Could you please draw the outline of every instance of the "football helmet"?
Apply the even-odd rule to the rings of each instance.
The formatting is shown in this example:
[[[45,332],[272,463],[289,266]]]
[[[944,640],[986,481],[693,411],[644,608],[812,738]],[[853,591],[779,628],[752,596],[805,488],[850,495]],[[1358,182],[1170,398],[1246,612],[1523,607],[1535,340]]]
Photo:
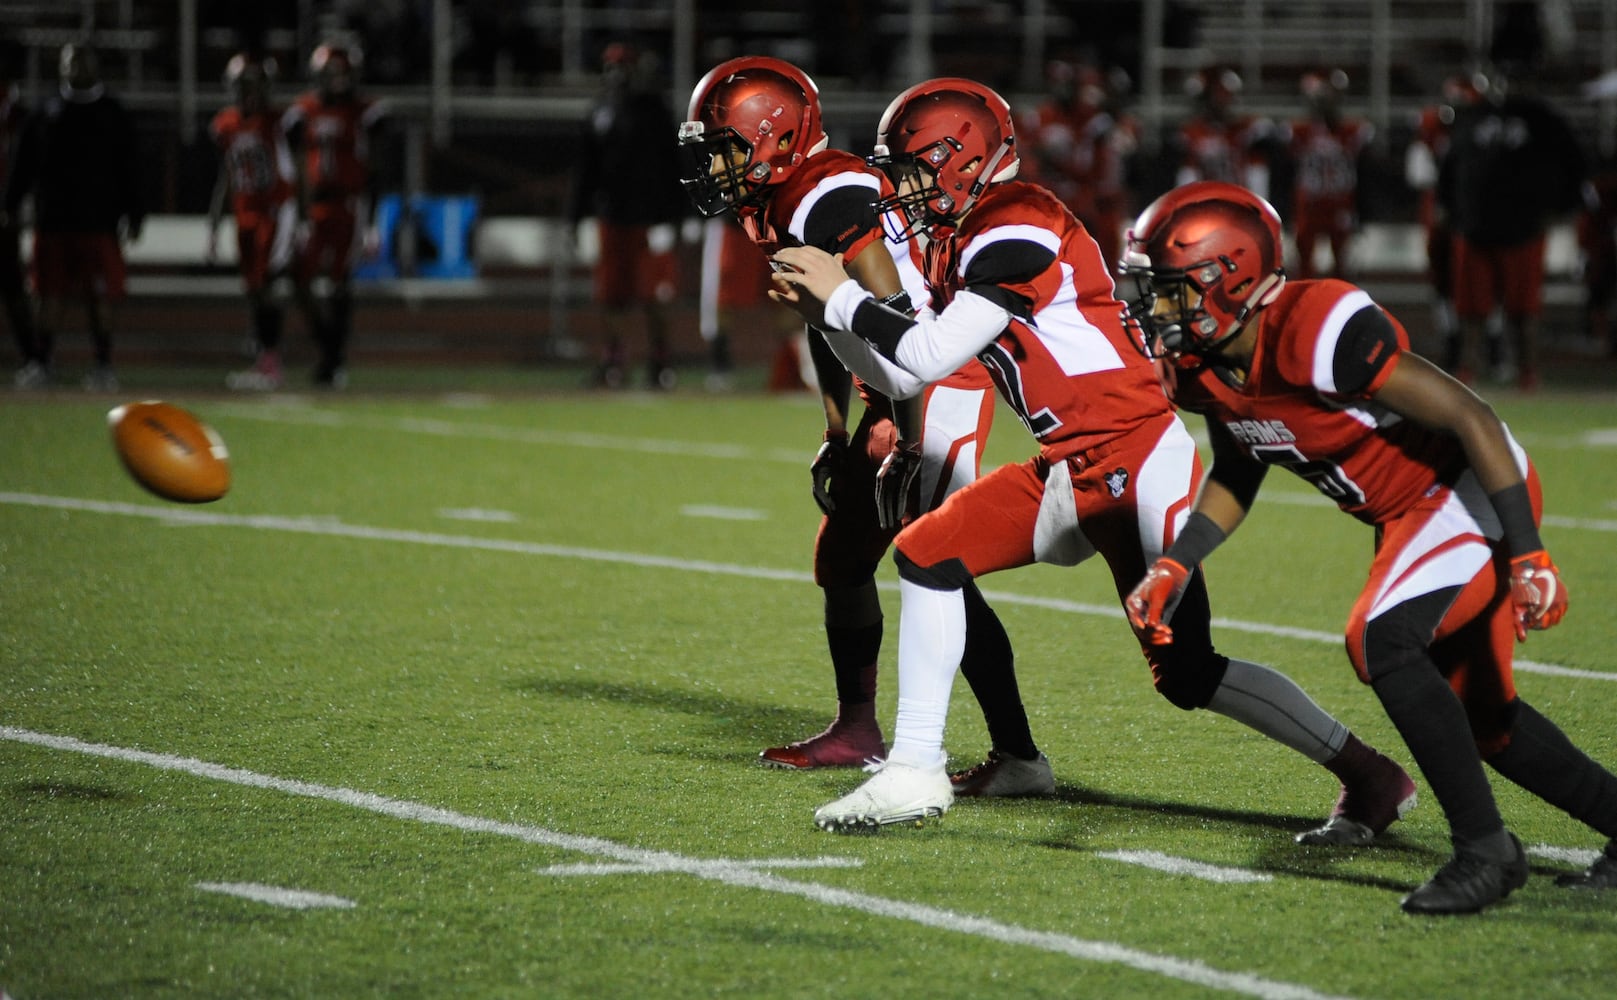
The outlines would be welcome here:
[[[877,202],[889,239],[898,243],[937,226],[952,226],[966,215],[989,185],[1014,178],[1019,167],[1011,109],[1005,100],[991,88],[966,78],[937,78],[910,87],[892,101],[880,119],[876,144],[869,162],[887,175],[897,192]]]
[[[708,72],[693,90],[686,121],[679,126],[678,141],[685,160],[681,180],[696,209],[705,216],[716,216],[728,210],[757,206],[774,186],[784,182],[807,157],[825,148],[829,141],[823,129],[817,85],[801,70],[784,60],[762,56],[748,56],[725,61]]]
[[[353,90],[363,62],[362,52],[356,45],[338,42],[326,42],[316,47],[311,54],[309,66],[311,76],[325,93],[343,96]]]
[[[1143,211],[1128,232],[1119,274],[1134,279],[1138,295],[1126,308],[1125,319],[1141,333],[1140,344],[1149,357],[1201,356],[1217,350],[1278,295],[1284,283],[1280,217],[1266,200],[1241,186],[1219,181],[1199,181],[1180,186],[1159,197]]]
[[[275,71],[274,59],[261,59],[243,52],[235,54],[228,62],[223,75],[224,84],[238,105],[261,104],[267,99]]]

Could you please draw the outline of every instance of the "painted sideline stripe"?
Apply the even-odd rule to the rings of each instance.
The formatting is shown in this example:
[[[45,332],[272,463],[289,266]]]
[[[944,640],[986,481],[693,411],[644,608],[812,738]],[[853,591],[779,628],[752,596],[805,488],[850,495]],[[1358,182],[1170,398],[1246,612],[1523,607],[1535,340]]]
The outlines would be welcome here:
[[[1097,853],[1098,857],[1114,860],[1176,875],[1184,875],[1216,883],[1260,883],[1273,881],[1273,875],[1251,870],[1217,866],[1164,854],[1154,851],[1110,851]]]
[[[551,865],[538,870],[539,874],[558,876],[612,875],[619,874],[657,874],[682,871],[680,868],[639,864],[613,863]],[[853,858],[821,857],[815,858],[762,859],[741,861],[729,860],[723,863],[754,870],[828,868],[862,868],[862,860]]]
[[[811,573],[568,546],[351,525],[329,517],[291,517],[264,515],[227,515],[174,505],[156,506],[0,491],[0,504],[5,504],[147,518],[174,525],[235,527],[563,558],[783,582],[813,584]],[[1119,619],[1125,618],[1121,608],[1113,604],[1101,605],[984,589],[983,595],[992,602],[1042,608],[1060,612]],[[1339,633],[1216,617],[1212,624],[1221,629],[1337,645],[1343,641]],[[1617,673],[1572,668],[1516,658],[1513,665],[1517,672],[1617,682]],[[895,584],[882,580],[877,586],[891,592],[897,589]]]
[[[1202,962],[1154,954],[1111,942],[1086,940],[1056,933],[1040,931],[929,906],[812,883],[789,880],[731,861],[704,860],[672,853],[632,848],[599,838],[566,834],[538,827],[471,816],[415,802],[349,789],[275,777],[195,759],[80,741],[74,738],[0,726],[0,739],[144,765],[239,785],[332,802],[410,822],[442,826],[470,833],[488,834],[693,876],[723,884],[794,896],[817,903],[1051,952],[1083,960],[1124,966],[1141,972],[1265,1000],[1345,1000],[1301,986],[1244,973],[1221,971]]]
[[[352,909],[357,905],[354,901],[337,896],[252,883],[229,883],[197,882],[194,887],[203,891],[229,895],[280,907],[300,910],[322,908]]]

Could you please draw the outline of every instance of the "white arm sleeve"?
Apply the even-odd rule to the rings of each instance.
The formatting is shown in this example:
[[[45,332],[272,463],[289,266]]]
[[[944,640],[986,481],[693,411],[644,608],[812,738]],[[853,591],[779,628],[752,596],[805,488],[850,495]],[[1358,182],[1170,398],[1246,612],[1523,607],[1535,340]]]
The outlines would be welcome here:
[[[909,331],[899,340],[893,363],[856,336],[847,335],[860,343],[856,353],[849,342],[827,330],[829,344],[848,369],[885,393],[882,381],[888,381],[896,399],[918,394],[919,388],[948,376],[974,357],[1003,331],[1013,317],[1007,310],[981,296],[964,289],[938,315],[923,307]],[[850,328],[858,306],[872,296],[851,279],[840,285],[826,304],[826,324],[839,332]],[[901,371],[920,381],[918,387],[908,388],[906,380],[896,376]],[[877,375],[873,366],[878,361],[884,369],[883,374]]]
[[[838,359],[847,369],[879,392],[893,399],[906,399],[920,394],[928,384],[911,373],[897,366],[852,332],[825,329],[824,334],[827,342]]]
[[[895,355],[898,365],[928,383],[944,378],[975,357],[1003,331],[1013,316],[997,304],[968,290],[957,293],[941,313],[934,315],[928,310],[917,316],[916,324],[899,342]]]

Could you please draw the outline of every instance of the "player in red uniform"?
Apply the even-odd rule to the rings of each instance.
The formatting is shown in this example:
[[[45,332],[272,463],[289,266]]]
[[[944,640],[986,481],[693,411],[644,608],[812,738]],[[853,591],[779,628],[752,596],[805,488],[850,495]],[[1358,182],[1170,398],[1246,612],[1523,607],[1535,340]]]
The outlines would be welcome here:
[[[1308,117],[1291,124],[1288,146],[1294,169],[1294,224],[1299,279],[1313,278],[1315,246],[1322,237],[1328,241],[1332,254],[1331,277],[1342,278],[1346,275],[1349,243],[1357,227],[1357,161],[1374,136],[1374,128],[1366,119],[1344,115],[1340,98],[1347,85],[1347,75],[1339,69],[1324,73],[1306,73],[1299,84],[1309,109]]]
[[[1174,137],[1181,161],[1175,179],[1176,184],[1212,179],[1241,184],[1266,197],[1271,175],[1265,147],[1274,139],[1274,125],[1269,119],[1238,113],[1236,103],[1243,85],[1240,75],[1227,68],[1212,67],[1187,79],[1187,86],[1194,103],[1194,112],[1179,127]]]
[[[308,235],[293,268],[299,295],[312,295],[312,282],[323,275],[330,283],[317,333],[322,354],[315,372],[316,384],[339,389],[346,384],[347,347],[352,334],[352,269],[357,248],[373,251],[377,243],[373,219],[375,204],[371,155],[375,130],[387,112],[384,103],[358,94],[357,81],[363,58],[357,46],[329,43],[318,46],[310,57],[310,71],[317,83],[316,90],[300,95],[284,114],[283,124],[300,166],[301,195],[306,205]]]
[[[898,192],[878,208],[903,215],[905,232],[926,234],[931,305],[913,318],[880,304],[821,249],[782,248],[775,258],[796,269],[777,276],[794,288],[778,294],[828,330],[827,336],[851,368],[902,397],[976,357],[989,369],[1001,395],[1040,442],[1035,458],[993,470],[905,528],[895,542],[901,597],[898,718],[891,755],[869,781],[815,813],[822,829],[857,829],[941,814],[952,802],[942,741],[954,670],[967,637],[962,592],[983,574],[1039,562],[1072,565],[1100,552],[1121,598],[1174,538],[1200,482],[1196,445],[1164,396],[1151,363],[1131,343],[1111,281],[1095,242],[1052,193],[1015,179],[1017,158],[1009,108],[993,90],[968,80],[948,78],[918,84],[896,97],[881,120],[875,156]],[[1299,836],[1306,843],[1367,843],[1413,802],[1414,785],[1399,766],[1363,743],[1280,672],[1219,654],[1212,645],[1210,608],[1200,572],[1192,574],[1180,612],[1180,631],[1171,645],[1143,645],[1159,693],[1183,709],[1205,708],[1228,716],[1326,766],[1343,784],[1336,808],[1324,825]]]
[[[1576,749],[1561,731],[1516,694],[1511,671],[1512,642],[1561,621],[1567,593],[1539,537],[1540,489],[1534,466],[1487,404],[1410,349],[1405,330],[1361,289],[1337,280],[1286,282],[1281,265],[1280,221],[1269,204],[1233,185],[1209,183],[1174,190],[1145,209],[1130,232],[1124,265],[1143,293],[1130,312],[1144,328],[1148,350],[1173,364],[1176,403],[1206,417],[1215,460],[1185,528],[1127,598],[1131,622],[1152,642],[1171,642],[1183,627],[1182,593],[1196,566],[1243,521],[1270,464],[1289,468],[1376,532],[1376,555],[1346,629],[1349,657],[1399,730],[1449,820],[1454,858],[1401,902],[1406,912],[1439,914],[1477,911],[1525,884],[1529,869],[1520,842],[1504,827],[1481,763],[1607,836],[1617,838],[1617,778]],[[1591,867],[1563,884],[1617,887],[1617,839]]]
[[[209,213],[207,257],[210,262],[217,258],[217,231],[228,200],[235,223],[239,270],[249,305],[257,360],[251,370],[230,374],[226,383],[233,389],[276,390],[283,384],[280,351],[283,314],[270,286],[291,262],[296,218],[295,171],[278,110],[271,105],[272,64],[244,53],[231,57],[224,78],[235,102],[216,113],[209,128],[220,155],[219,169]]]
[[[798,768],[863,764],[886,753],[874,705],[878,656],[884,628],[874,573],[906,516],[932,507],[975,478],[994,410],[991,384],[983,366],[964,358],[921,397],[920,412],[897,412],[889,398],[854,379],[827,348],[820,331],[810,329],[810,343],[827,421],[822,443],[811,467],[814,497],[824,513],[815,548],[815,581],[824,591],[825,624],[838,695],[838,714],[826,732],[799,742],[762,751],[767,765]],[[843,255],[864,286],[905,313],[925,289],[910,242],[888,243],[873,203],[889,192],[883,176],[856,156],[826,147],[817,89],[800,68],[770,57],[743,57],[718,65],[696,86],[679,141],[690,157],[685,180],[694,204],[706,216],[732,211],[751,238],[768,254],[783,246],[808,245]],[[974,587],[966,598],[972,642],[962,665],[984,709],[994,749],[982,769],[960,775],[964,794],[1027,794],[1055,789],[1049,764],[1034,744],[1012,671],[1012,650],[1001,623]],[[847,427],[851,390],[857,386],[864,411],[851,436]]]

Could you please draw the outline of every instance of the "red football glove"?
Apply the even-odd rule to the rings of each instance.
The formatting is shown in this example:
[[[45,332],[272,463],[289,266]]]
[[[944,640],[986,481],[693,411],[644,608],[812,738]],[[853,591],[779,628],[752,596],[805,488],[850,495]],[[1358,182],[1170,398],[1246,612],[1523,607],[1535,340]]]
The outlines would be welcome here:
[[[1174,560],[1164,557],[1158,559],[1125,600],[1125,606],[1131,625],[1153,645],[1164,645],[1172,642],[1172,629],[1163,622],[1164,614],[1180,595],[1191,572],[1187,568]]]
[[[1512,558],[1510,580],[1511,598],[1515,613],[1515,630],[1518,641],[1525,641],[1528,630],[1543,630],[1554,626],[1562,620],[1568,607],[1567,591],[1559,576],[1559,571],[1543,549]]]

